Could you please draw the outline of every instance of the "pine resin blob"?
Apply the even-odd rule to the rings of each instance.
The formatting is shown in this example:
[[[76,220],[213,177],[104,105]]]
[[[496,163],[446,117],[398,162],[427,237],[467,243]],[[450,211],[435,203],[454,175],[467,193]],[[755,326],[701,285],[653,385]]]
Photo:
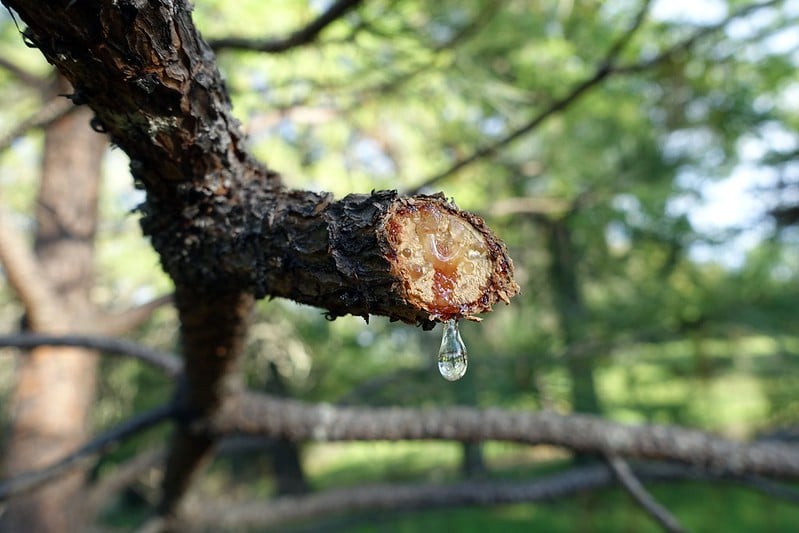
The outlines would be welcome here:
[[[495,267],[485,235],[454,208],[444,204],[431,202],[411,204],[396,212],[387,224],[388,241],[394,252],[393,264],[404,284],[407,297],[429,312],[431,318],[443,321],[468,317],[476,310],[481,312],[486,299],[486,292],[490,277]]]
[[[387,248],[384,256],[389,262],[396,278],[402,285],[404,299],[428,313],[429,321],[443,322],[443,336],[437,359],[439,371],[446,380],[455,381],[464,376],[468,365],[466,348],[458,330],[458,319],[480,320],[474,315],[491,310],[492,304],[498,301],[508,302],[519,290],[513,279],[513,265],[504,246],[479,217],[460,210],[441,195],[412,197],[400,200],[386,219],[384,230]]]
[[[460,335],[457,321],[452,318],[443,324],[443,333],[442,340],[437,359],[438,363],[438,368],[441,376],[450,381],[454,381],[458,380],[464,376],[468,367],[467,351],[464,343]]]

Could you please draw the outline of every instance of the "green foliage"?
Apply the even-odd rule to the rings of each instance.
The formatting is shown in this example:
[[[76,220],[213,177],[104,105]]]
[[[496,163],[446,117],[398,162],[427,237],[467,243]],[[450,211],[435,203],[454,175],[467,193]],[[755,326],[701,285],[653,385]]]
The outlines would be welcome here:
[[[509,244],[522,291],[511,305],[461,329],[471,357],[468,379],[450,385],[436,376],[433,361],[440,335],[373,318],[368,325],[352,317],[326,322],[321,311],[284,302],[260,303],[244,371],[252,388],[275,390],[274,366],[287,394],[309,400],[374,405],[474,405],[570,411],[576,405],[575,385],[587,376],[596,387],[597,403],[611,419],[689,424],[743,437],[799,421],[799,330],[796,325],[799,270],[796,229],[775,227],[766,212],[796,193],[795,162],[799,147],[795,48],[779,44],[799,15],[787,3],[758,10],[718,31],[704,31],[717,19],[690,23],[648,17],[616,57],[621,68],[533,130],[431,186],[481,214]],[[371,0],[323,32],[318,43],[275,55],[229,50],[218,53],[237,114],[249,134],[254,151],[293,187],[329,190],[338,195],[384,188],[411,189],[530,122],[590,77],[633,22],[639,2],[406,1]],[[363,527],[362,531],[481,530],[647,531],[655,528],[619,491],[549,505],[423,513]],[[102,206],[105,219],[98,245],[98,300],[121,307],[164,291],[169,286],[129,212],[138,200],[117,153],[109,161]],[[654,490],[692,531],[789,530],[798,517],[794,509],[739,489],[686,484]],[[195,17],[206,38],[285,34],[314,18],[326,2],[208,1],[197,2]],[[169,398],[170,385],[132,362],[106,363],[96,421],[102,426]],[[424,478],[425,465],[412,452],[393,463],[372,448],[365,459],[319,468],[335,447],[321,444],[304,451],[317,488],[374,480]],[[0,192],[4,209],[13,210],[24,228],[33,199],[39,140],[33,135],[0,154]],[[754,214],[742,212],[731,224],[708,225],[700,216],[710,184],[723,183],[742,172],[751,174],[749,195],[761,198]],[[37,108],[38,98],[0,67],[0,91],[14,105],[0,108],[2,133]],[[21,45],[8,18],[0,24],[1,51],[39,74],[47,71],[42,61]],[[169,349],[174,343],[175,317],[165,312],[136,334],[144,343]],[[0,318],[8,331],[19,316],[8,291],[0,286]],[[160,433],[120,449],[108,464],[131,456],[164,435]],[[447,445],[432,454],[451,467],[458,460],[457,449]],[[694,43],[648,62],[698,32],[705,32]],[[0,386],[9,386],[10,367],[0,365]],[[588,374],[578,377],[573,362],[579,360]],[[729,1],[728,13],[746,4]]]

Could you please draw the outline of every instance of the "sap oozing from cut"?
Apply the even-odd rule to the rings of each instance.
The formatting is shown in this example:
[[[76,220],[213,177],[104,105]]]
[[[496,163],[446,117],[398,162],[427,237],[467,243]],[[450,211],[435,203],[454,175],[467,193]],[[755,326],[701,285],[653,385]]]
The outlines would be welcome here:
[[[418,300],[432,315],[444,320],[468,313],[469,305],[480,298],[491,268],[484,236],[465,220],[432,204],[410,208],[395,213],[388,224],[389,239],[396,252],[396,264],[405,282],[409,297]]]

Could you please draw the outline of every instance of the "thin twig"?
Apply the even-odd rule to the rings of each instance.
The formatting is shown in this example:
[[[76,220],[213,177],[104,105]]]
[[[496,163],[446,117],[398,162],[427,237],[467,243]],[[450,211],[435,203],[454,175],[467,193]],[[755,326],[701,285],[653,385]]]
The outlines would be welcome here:
[[[278,527],[297,520],[312,521],[329,520],[344,513],[358,523],[358,514],[379,511],[405,511],[462,506],[485,506],[558,500],[580,492],[595,490],[610,486],[616,480],[613,473],[605,464],[579,467],[527,481],[470,481],[446,485],[422,484],[392,484],[333,489],[309,495],[283,497],[270,501],[260,499],[249,501],[221,501],[195,500],[189,502],[186,520],[193,526],[203,529],[236,529]],[[671,482],[687,480],[710,481],[729,481],[722,474],[675,464],[648,463],[635,466],[635,475],[652,482]],[[324,524],[316,523],[314,530],[324,530]]]
[[[646,0],[630,27],[616,42],[611,45],[603,59],[598,63],[594,73],[575,86],[563,97],[554,101],[550,105],[535,116],[527,123],[494,142],[476,149],[471,155],[459,160],[447,169],[424,180],[409,191],[409,194],[416,194],[451,176],[466,167],[484,158],[495,154],[501,149],[534,130],[552,115],[564,110],[586,93],[606,79],[612,76],[632,73],[651,68],[671,57],[676,53],[690,49],[700,39],[725,27],[732,21],[760,9],[778,4],[781,0],[773,0],[766,2],[748,5],[731,14],[718,24],[702,28],[689,37],[645,62],[628,65],[615,65],[615,60],[642,24],[650,3]]]
[[[633,498],[640,506],[646,512],[667,531],[671,533],[684,533],[685,530],[674,516],[650,494],[636,476],[626,461],[617,456],[607,455],[606,461],[616,477],[622,485]]]
[[[360,4],[362,0],[338,0],[317,18],[307,25],[283,38],[249,39],[233,37],[210,40],[209,43],[212,48],[217,51],[228,49],[248,50],[269,53],[280,53],[313,42],[326,27],[340,18]]]
[[[15,127],[0,138],[0,153],[9,148],[16,139],[26,134],[29,130],[43,127],[64,116],[77,108],[72,101],[64,97],[60,96],[52,99],[46,102],[34,113],[29,117],[18,123]]]
[[[785,0],[771,0],[766,2],[750,4],[741,8],[734,12],[718,23],[701,28],[685,39],[675,44],[667,49],[647,60],[632,64],[615,66],[611,69],[613,74],[626,74],[637,73],[651,68],[666,61],[678,54],[686,52],[694,46],[700,39],[724,29],[731,21],[745,16],[753,12],[764,8],[771,7],[781,4]]]
[[[85,499],[86,512],[90,516],[96,515],[113,495],[133,484],[142,477],[144,473],[163,464],[166,455],[164,447],[157,447],[143,452],[115,467],[114,471],[88,487]]]
[[[125,339],[110,337],[79,335],[56,335],[25,333],[10,335],[0,335],[0,347],[13,347],[25,349],[35,348],[41,346],[64,346],[88,348],[132,358],[139,360],[161,370],[172,379],[179,376],[182,370],[182,364],[179,358],[171,354],[159,351]]]
[[[0,264],[4,269],[6,278],[10,287],[15,291],[21,303],[28,313],[27,317],[34,328],[51,322],[53,317],[47,315],[52,307],[49,303],[57,300],[55,293],[32,250],[19,231],[12,227],[7,212],[0,208]]]
[[[85,467],[98,455],[106,452],[115,445],[156,425],[163,421],[172,417],[177,413],[177,408],[172,404],[168,404],[150,410],[130,418],[111,429],[95,437],[74,452],[43,468],[24,473],[0,482],[0,501],[5,501],[11,497],[32,491],[54,479],[77,469]]]
[[[13,62],[4,54],[0,52],[0,67],[10,73],[26,86],[36,89],[40,89],[45,84],[45,79],[42,78],[25,69],[19,65]]]
[[[107,313],[100,317],[97,317],[95,330],[109,336],[123,334],[128,332],[142,324],[152,316],[153,312],[159,308],[173,303],[173,296],[170,294],[158,297],[139,305],[127,309],[121,312],[113,314]]]
[[[776,498],[790,502],[794,504],[799,504],[799,490],[795,487],[780,483],[758,476],[744,476],[733,479],[737,482],[742,485],[760,492],[771,497]]]
[[[330,517],[343,513],[372,512],[380,510],[403,511],[462,506],[481,506],[523,502],[550,501],[581,491],[609,485],[613,478],[605,466],[593,466],[574,469],[529,482],[485,481],[473,481],[447,485],[411,484],[388,484],[334,489],[311,495],[282,497],[272,501],[256,500],[248,502],[213,501],[190,502],[186,516],[194,525],[214,529],[235,529],[251,527],[274,527],[298,520],[317,520]]]

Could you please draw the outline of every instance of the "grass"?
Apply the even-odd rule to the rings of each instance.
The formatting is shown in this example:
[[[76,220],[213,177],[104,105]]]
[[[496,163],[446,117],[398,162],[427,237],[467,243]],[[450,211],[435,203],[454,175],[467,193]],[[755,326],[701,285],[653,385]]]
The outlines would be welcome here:
[[[626,493],[619,489],[609,489],[580,495],[552,503],[521,504],[486,508],[465,508],[405,513],[381,513],[348,520],[345,530],[360,533],[406,533],[443,531],[508,533],[522,531],[605,533],[632,532],[638,533],[659,532],[663,530],[633,503]],[[738,487],[686,482],[665,484],[653,487],[652,492],[658,500],[669,508],[688,531],[699,532],[794,532],[799,521],[799,507]]]

